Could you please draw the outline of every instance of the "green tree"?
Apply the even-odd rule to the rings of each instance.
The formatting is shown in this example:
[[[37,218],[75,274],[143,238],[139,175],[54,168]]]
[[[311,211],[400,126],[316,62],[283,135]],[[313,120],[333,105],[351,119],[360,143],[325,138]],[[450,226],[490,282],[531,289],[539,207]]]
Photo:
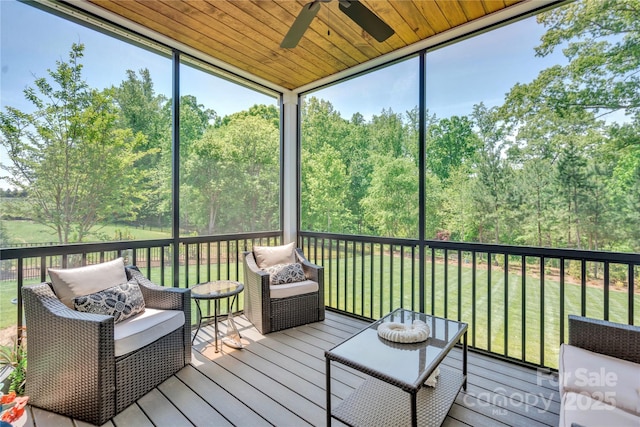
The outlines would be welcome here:
[[[395,113],[390,109],[383,109],[380,115],[374,115],[369,126],[370,130],[370,149],[379,154],[389,155],[395,158],[406,157],[416,152],[417,138],[414,142],[407,139],[407,134],[402,114]]]
[[[463,165],[450,169],[448,179],[443,185],[443,191],[438,215],[442,220],[442,225],[439,231],[444,231],[446,235],[449,235],[451,240],[460,241],[473,241],[477,239],[477,236],[482,234],[482,230],[478,230],[478,226],[475,222],[474,207],[470,201],[473,200],[473,182],[470,178],[469,169]]]
[[[475,216],[482,234],[477,237],[482,241],[492,241],[496,243],[504,242],[504,238],[502,226],[507,225],[510,214],[513,210],[511,204],[511,167],[503,156],[506,135],[506,131],[497,118],[496,109],[487,109],[483,103],[474,106],[472,116],[480,143],[481,144],[476,154],[475,177],[472,183],[474,189],[472,198],[475,208]],[[493,234],[493,238],[488,238],[489,234]]]
[[[538,15],[538,21],[549,28],[543,36],[541,45],[536,48],[536,55],[545,56],[553,52],[556,48],[561,47],[569,62],[566,66],[557,66],[543,71],[535,81],[529,85],[531,99],[543,100],[554,105],[559,109],[587,109],[603,114],[623,109],[628,113],[638,115],[640,111],[640,76],[637,72],[640,68],[640,0],[582,0]]]
[[[119,126],[124,129],[131,129],[144,143],[139,146],[137,150],[148,154],[135,164],[136,169],[144,171],[145,179],[139,183],[141,192],[144,196],[138,220],[153,223],[159,226],[169,226],[171,207],[171,119],[165,113],[164,108],[169,102],[164,95],[156,94],[151,76],[148,69],[140,69],[137,75],[133,70],[126,70],[127,77],[118,87],[114,88],[114,98],[119,109]]]
[[[438,177],[432,173],[428,172],[425,175],[425,237],[428,239],[437,239],[439,233],[445,232],[448,236],[449,231],[447,229],[448,224],[444,221],[442,207],[445,201],[445,194],[442,183]]]
[[[354,230],[352,213],[349,207],[355,204],[348,195],[352,184],[356,185],[356,191],[360,192],[358,180],[365,180],[368,173],[367,159],[362,163],[363,158],[356,156],[365,152],[366,140],[366,131],[355,123],[351,128],[328,101],[320,100],[315,97],[309,97],[302,105],[302,121],[301,134],[302,142],[301,223],[304,230],[344,232]],[[352,180],[349,172],[355,172]],[[360,120],[356,117],[356,123]]]
[[[260,114],[234,117],[226,126],[220,126],[218,138],[225,144],[236,148],[230,151],[233,168],[225,170],[229,175],[226,180],[229,184],[224,193],[224,204],[221,217],[225,224],[224,232],[235,231],[247,232],[271,230],[279,228],[280,175],[279,152],[279,130],[273,118]]]
[[[442,119],[428,127],[425,148],[425,161],[427,169],[444,181],[448,178],[451,170],[460,166],[464,163],[472,162],[476,151],[480,144],[479,140],[472,128],[473,124],[468,117],[451,116],[453,117]]]
[[[268,121],[277,129],[279,129],[280,119],[280,113],[275,105],[268,105],[261,104],[257,105],[254,105],[247,110],[239,112],[223,117],[219,124],[222,126],[228,125],[232,120],[250,116],[259,117]]]
[[[580,209],[586,183],[586,173],[587,161],[581,154],[576,144],[570,143],[561,151],[558,162],[558,178],[563,196],[566,202],[569,223],[567,229],[567,243],[572,245],[572,229],[575,229],[575,244],[577,248],[582,248],[581,237],[581,229],[580,225],[581,215]],[[570,227],[575,222],[575,228]]]
[[[183,95],[180,99],[180,151],[181,159],[187,159],[190,157],[193,143],[198,140],[204,135],[205,131],[211,127],[215,127],[220,125],[220,118],[214,110],[210,109],[199,103],[196,96],[192,95]],[[165,119],[170,121],[172,110],[171,102],[166,102],[164,109]]]
[[[301,106],[302,127],[301,130],[303,145],[303,150],[310,152],[319,152],[327,145],[332,147],[340,152],[344,149],[342,144],[348,132],[346,127],[344,126],[346,122],[328,101],[322,100],[315,97],[306,98]]]
[[[7,247],[7,245],[11,243],[11,239],[3,222],[0,221],[0,247]]]
[[[302,229],[331,232],[343,232],[345,225],[350,224],[350,213],[346,206],[348,184],[349,180],[346,171],[346,167],[338,153],[332,146],[326,146],[322,151],[308,153],[302,167],[302,192],[304,196],[301,201],[302,221]]]
[[[244,232],[272,229],[279,226],[279,156],[279,130],[270,119],[257,115],[237,114],[222,122],[220,126],[209,128],[201,138],[192,143],[190,156],[186,163],[184,178],[185,206],[183,210],[187,217],[182,219],[185,224],[195,225],[201,234]]]
[[[396,158],[389,155],[377,157],[372,177],[371,184],[368,190],[367,195],[362,201],[365,211],[365,217],[368,223],[373,226],[378,235],[391,237],[416,238],[418,234],[418,169],[411,159],[404,157]]]
[[[640,252],[640,205],[640,141],[638,137],[640,133],[640,118],[633,121],[635,122],[610,126],[605,153],[610,157],[613,164],[609,184],[611,191],[612,205],[616,207],[611,212],[613,217],[610,231],[612,239],[612,250]]]
[[[346,173],[349,178],[349,187],[347,190],[349,196],[345,202],[345,206],[348,212],[352,215],[353,221],[350,227],[344,231],[354,232],[360,234],[371,232],[364,218],[365,213],[361,205],[361,201],[366,195],[370,182],[373,169],[372,158],[373,152],[369,146],[370,136],[370,129],[364,118],[361,114],[355,113],[348,125],[348,135],[344,140],[340,153],[345,163]]]
[[[144,159],[149,165],[158,161],[158,157],[162,150],[170,149],[170,126],[171,122],[164,117],[163,110],[168,100],[163,94],[156,94],[151,76],[148,69],[140,69],[137,75],[133,70],[126,70],[127,77],[114,91],[114,98],[119,108],[119,114],[122,128],[130,129],[135,133],[142,133],[146,139],[144,146],[138,147],[143,151],[147,151],[148,155]]]
[[[533,158],[523,163],[521,168],[516,170],[513,179],[514,185],[521,189],[522,203],[519,207],[519,211],[528,213],[521,216],[520,234],[514,242],[518,244],[553,247],[558,245],[554,237],[554,230],[558,228],[559,220],[554,211],[556,188],[555,184],[557,172],[553,164],[552,160],[544,158]]]
[[[117,124],[118,116],[111,90],[100,91],[90,88],[82,78],[82,60],[84,48],[83,44],[73,44],[67,61],[57,61],[55,70],[48,70],[50,79],[36,78],[34,87],[25,89],[25,98],[35,106],[34,112],[27,113],[11,107],[0,113],[1,143],[6,147],[10,164],[2,167],[10,173],[6,178],[13,186],[28,191],[32,218],[54,230],[60,243],[83,240],[89,231],[106,219],[115,216],[134,219],[139,205],[138,181],[142,175],[132,167],[145,152],[136,152],[143,140],[129,129],[120,129]]]

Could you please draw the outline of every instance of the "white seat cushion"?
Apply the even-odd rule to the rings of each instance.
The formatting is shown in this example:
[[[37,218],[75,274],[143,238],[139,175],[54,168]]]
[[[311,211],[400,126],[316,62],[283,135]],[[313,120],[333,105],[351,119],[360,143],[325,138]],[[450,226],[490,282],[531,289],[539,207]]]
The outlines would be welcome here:
[[[587,427],[638,427],[640,424],[640,417],[607,404],[593,399],[586,394],[581,394],[570,391],[568,391],[562,395],[559,427],[571,427],[577,425]]]
[[[123,258],[118,258],[114,260],[102,263],[75,268],[63,269],[48,269],[53,289],[57,297],[66,305],[70,308],[74,308],[72,300],[76,297],[83,296],[102,291],[109,288],[123,284],[128,281],[126,274]]]
[[[139,349],[153,342],[183,326],[185,322],[184,312],[180,310],[162,310],[147,308],[144,312],[118,323],[114,327],[115,355],[117,357]]]
[[[635,363],[589,351],[584,349],[566,344],[562,344],[560,351],[559,369],[560,393],[573,392],[579,393],[583,392],[598,400],[602,400],[630,413],[640,416],[640,364]]]
[[[279,298],[283,298],[310,293],[313,292],[318,292],[319,286],[317,282],[310,280],[303,281],[285,284],[274,285],[270,286],[270,296],[272,299]]]

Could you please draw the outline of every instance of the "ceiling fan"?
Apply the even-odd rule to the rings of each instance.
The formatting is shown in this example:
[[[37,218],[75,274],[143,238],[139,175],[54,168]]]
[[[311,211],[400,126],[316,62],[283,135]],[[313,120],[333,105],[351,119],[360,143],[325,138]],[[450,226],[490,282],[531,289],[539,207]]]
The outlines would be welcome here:
[[[382,42],[394,34],[394,30],[369,9],[357,0],[339,0],[339,9],[358,25],[379,42]],[[304,6],[294,22],[280,45],[281,48],[295,48],[312,21],[319,11],[321,3],[332,1],[330,0],[314,0]]]

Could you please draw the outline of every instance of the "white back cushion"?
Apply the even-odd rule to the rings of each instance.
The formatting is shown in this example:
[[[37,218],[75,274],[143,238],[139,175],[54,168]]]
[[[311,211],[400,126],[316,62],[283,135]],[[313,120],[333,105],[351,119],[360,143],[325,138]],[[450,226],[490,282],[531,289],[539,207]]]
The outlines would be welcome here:
[[[295,242],[288,243],[290,244],[279,246],[253,246],[253,252],[257,266],[262,269],[273,266],[277,264],[290,264],[296,262],[295,251]]]
[[[559,422],[559,427],[587,426],[585,427],[602,426],[613,427],[636,426],[640,425],[640,417],[637,416],[616,407],[592,398],[587,394],[578,393],[569,391],[561,395],[561,408]]]
[[[74,297],[89,295],[127,282],[127,278],[123,258],[118,258],[114,260],[99,264],[85,266],[77,268],[63,269],[48,268],[54,292],[63,303],[73,309],[73,301]]]
[[[561,344],[559,367],[560,391],[561,395],[568,392],[585,393],[595,399],[602,400],[607,403],[630,413],[640,416],[640,364],[635,363],[589,351],[584,349],[566,344]]]

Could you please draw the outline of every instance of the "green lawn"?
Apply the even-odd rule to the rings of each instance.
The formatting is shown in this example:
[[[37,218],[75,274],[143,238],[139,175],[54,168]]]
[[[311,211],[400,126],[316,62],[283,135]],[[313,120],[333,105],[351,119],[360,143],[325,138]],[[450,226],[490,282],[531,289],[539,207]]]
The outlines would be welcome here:
[[[505,306],[505,279],[503,269],[492,267],[490,286],[486,265],[478,265],[474,299],[471,268],[469,264],[462,265],[461,310],[458,314],[458,266],[450,262],[447,287],[444,278],[444,265],[436,262],[434,287],[431,281],[431,262],[426,263],[425,312],[457,319],[459,314],[462,321],[469,323],[469,343],[478,347],[527,361],[556,367],[559,347],[560,301],[564,300],[565,314],[580,314],[581,289],[579,285],[566,283],[564,299],[560,295],[560,285],[557,278],[546,276],[544,290],[544,313],[541,313],[541,290],[539,278],[526,275],[526,290],[523,301],[522,276],[511,272],[508,277],[507,301]],[[332,287],[325,285],[326,305],[376,319],[398,307],[418,309],[417,268],[415,264],[415,289],[411,289],[411,260],[385,255],[382,259],[382,274],[380,270],[381,257],[377,255],[373,259],[373,265],[370,257],[356,260],[355,267],[351,261],[345,266],[345,258],[325,259],[325,284],[332,283]],[[196,265],[190,266],[188,273],[181,267],[180,284],[192,286],[200,282],[228,277],[242,281],[242,266],[232,262],[221,266],[220,271],[212,264],[209,277],[206,266],[200,266],[200,277]],[[15,282],[0,282],[0,308],[1,312],[0,329],[15,324],[16,306],[9,301],[16,296]],[[612,289],[610,291],[610,320],[625,323],[627,319],[627,292]],[[586,293],[588,316],[603,318],[604,292],[602,288],[589,286]],[[156,283],[161,283],[161,269],[154,266],[149,277]],[[541,318],[544,325],[544,361],[540,360]],[[635,323],[640,325],[640,297],[635,297]],[[165,284],[169,285],[172,279],[171,266],[165,268]],[[523,313],[525,328],[525,355],[522,348]],[[476,315],[476,326],[474,331],[472,320],[474,306]],[[196,321],[196,310],[193,304],[192,322]],[[401,261],[404,266],[404,276],[401,282]],[[508,338],[508,347],[505,353],[505,333]],[[432,291],[436,306],[431,307]],[[491,328],[487,326],[491,309]],[[222,311],[226,313],[226,304],[222,303]],[[392,261],[394,276],[390,275]],[[148,274],[147,269],[142,267],[143,274]],[[242,296],[238,306],[242,309]],[[227,268],[231,271],[227,277]]]
[[[437,263],[432,287],[431,263],[427,262],[425,275],[426,279],[425,302],[426,312],[455,319],[459,316],[462,321],[469,323],[469,342],[477,347],[531,362],[556,367],[560,342],[560,303],[564,300],[564,314],[581,314],[581,285],[565,283],[564,299],[560,294],[560,285],[558,277],[546,276],[544,287],[544,303],[541,305],[542,293],[539,278],[527,275],[525,279],[525,292],[523,300],[522,275],[510,273],[507,280],[508,285],[505,306],[505,282],[504,271],[496,266],[492,268],[490,285],[486,265],[479,265],[476,273],[475,300],[473,291],[472,270],[470,264],[462,265],[461,310],[458,314],[458,265],[450,262],[448,270],[448,285],[445,286],[444,264]],[[373,256],[373,265],[370,257],[365,257],[363,267],[361,259],[345,267],[343,258],[324,261],[325,274],[341,284],[340,292],[336,287],[327,290],[327,305],[376,319],[400,306],[410,309],[419,307],[417,264],[415,268],[415,289],[411,288],[411,260],[395,257],[392,277],[389,255],[382,258],[382,274],[380,274],[380,256]],[[609,320],[626,323],[628,316],[628,294],[626,290],[616,290],[611,286],[609,296]],[[601,287],[587,286],[586,291],[586,315],[597,318],[604,318],[604,291]],[[634,299],[634,324],[640,324],[640,296]],[[544,338],[544,361],[540,357],[540,344]],[[401,281],[400,262],[404,263],[404,280]],[[472,319],[475,307],[476,327],[474,331]],[[430,307],[433,293],[436,306]],[[523,353],[523,322],[525,348]],[[565,341],[568,336],[565,321]],[[544,336],[541,333],[541,323],[544,327]],[[505,333],[508,339],[505,352]],[[393,287],[389,286],[393,279]]]
[[[11,243],[20,243],[24,244],[58,242],[57,236],[53,230],[42,225],[29,220],[3,220],[2,223],[6,230]],[[97,229],[83,240],[86,242],[90,242],[110,240],[127,240],[127,238],[135,240],[146,240],[167,238],[171,237],[171,230],[166,228],[163,232],[158,229],[149,230],[120,225],[106,225],[95,228]]]

